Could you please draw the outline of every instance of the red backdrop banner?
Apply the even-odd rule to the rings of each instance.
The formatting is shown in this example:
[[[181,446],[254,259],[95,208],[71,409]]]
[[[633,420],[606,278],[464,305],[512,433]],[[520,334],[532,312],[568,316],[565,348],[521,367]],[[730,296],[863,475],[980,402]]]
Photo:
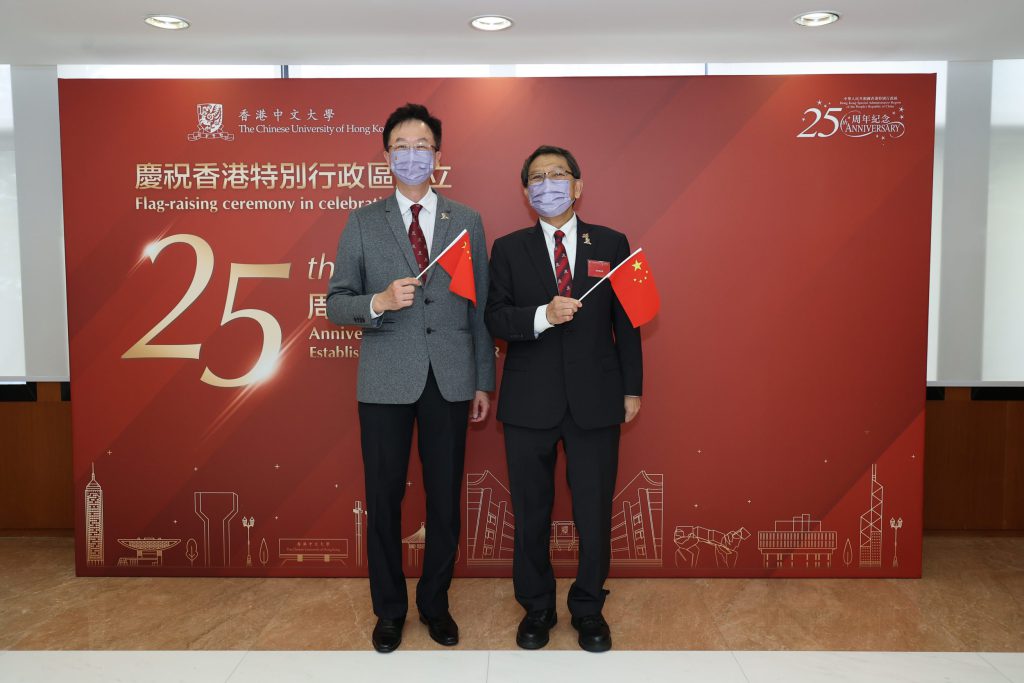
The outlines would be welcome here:
[[[540,143],[568,147],[580,160],[586,189],[576,208],[583,219],[622,230],[657,274],[661,313],[643,329],[646,378],[642,412],[623,432],[613,531],[613,576],[843,577],[920,576],[923,432],[935,80],[933,75],[846,75],[840,76],[353,80],[64,80],[59,83],[73,409],[78,575],[365,576],[365,510],[355,394],[360,329],[334,327],[325,317],[325,293],[339,234],[350,210],[394,191],[382,154],[381,128],[390,110],[407,101],[426,103],[444,122],[442,164],[433,177],[438,190],[481,211],[489,240],[533,222],[517,176],[524,158]],[[465,513],[457,575],[509,576],[513,525],[500,425],[492,418],[469,434],[463,495]],[[424,510],[419,464],[413,456],[403,514],[407,572],[415,576],[422,555]],[[551,553],[560,575],[572,575],[578,546],[563,472],[552,528]]]

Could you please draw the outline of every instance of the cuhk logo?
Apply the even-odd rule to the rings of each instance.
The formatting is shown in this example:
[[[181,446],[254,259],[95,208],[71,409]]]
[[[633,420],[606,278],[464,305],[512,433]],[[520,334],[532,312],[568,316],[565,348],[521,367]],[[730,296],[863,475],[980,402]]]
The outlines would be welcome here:
[[[204,103],[196,105],[196,110],[198,122],[196,131],[187,135],[189,141],[216,139],[231,141],[235,134],[227,133],[222,130],[223,124],[223,105],[216,103]]]

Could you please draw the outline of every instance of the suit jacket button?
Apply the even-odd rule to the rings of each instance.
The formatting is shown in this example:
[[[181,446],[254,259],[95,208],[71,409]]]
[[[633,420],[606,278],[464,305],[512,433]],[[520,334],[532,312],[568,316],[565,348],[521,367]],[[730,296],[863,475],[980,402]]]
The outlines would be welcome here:
[[[432,303],[432,299],[428,298],[427,297],[424,301],[425,304],[428,305]]]
[[[426,327],[426,334],[430,335],[433,331],[432,328],[428,327],[427,329]]]

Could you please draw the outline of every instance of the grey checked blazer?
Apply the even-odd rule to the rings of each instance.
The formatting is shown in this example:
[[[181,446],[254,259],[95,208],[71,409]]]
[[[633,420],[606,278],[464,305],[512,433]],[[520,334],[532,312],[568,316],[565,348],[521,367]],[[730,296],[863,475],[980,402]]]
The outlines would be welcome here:
[[[450,276],[438,265],[433,266],[426,276],[423,288],[417,288],[413,305],[398,311],[388,311],[373,320],[370,315],[370,299],[396,279],[416,276],[419,272],[395,194],[352,212],[339,240],[334,273],[328,286],[327,318],[337,325],[357,325],[365,328],[359,358],[357,397],[361,403],[410,404],[420,398],[431,366],[443,397],[449,401],[471,400],[476,390],[491,391],[495,388],[494,342],[484,323],[489,274],[486,242],[480,215],[472,209],[438,194],[437,210],[430,252],[431,260],[465,228],[470,236],[477,301],[477,305],[448,291]]]

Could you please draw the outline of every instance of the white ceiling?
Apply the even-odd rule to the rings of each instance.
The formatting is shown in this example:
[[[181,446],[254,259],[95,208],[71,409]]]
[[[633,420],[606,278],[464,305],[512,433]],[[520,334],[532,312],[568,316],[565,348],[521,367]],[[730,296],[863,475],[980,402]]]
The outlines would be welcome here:
[[[0,64],[437,64],[613,63],[910,60],[976,60],[1024,58],[1024,0],[843,0],[819,3],[815,0],[488,0],[364,0],[360,2],[317,0],[0,0]],[[843,14],[839,23],[818,29],[799,28],[790,20],[799,12],[828,8]],[[507,14],[517,23],[508,31],[490,34],[469,29],[468,19],[481,13]],[[155,30],[142,22],[149,13],[177,14],[191,20],[192,27],[184,31]]]

